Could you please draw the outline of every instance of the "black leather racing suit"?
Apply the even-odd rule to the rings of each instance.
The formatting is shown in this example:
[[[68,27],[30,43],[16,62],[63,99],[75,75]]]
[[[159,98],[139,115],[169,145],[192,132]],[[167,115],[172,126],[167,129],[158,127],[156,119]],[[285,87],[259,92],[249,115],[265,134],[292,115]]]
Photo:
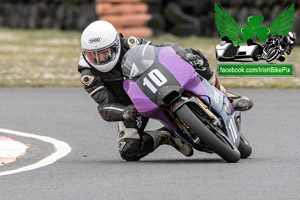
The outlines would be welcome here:
[[[102,118],[107,121],[119,121],[118,141],[119,151],[123,159],[128,160],[138,160],[154,150],[155,149],[154,140],[144,129],[149,119],[141,115],[137,116],[136,120],[128,121],[123,121],[123,113],[126,106],[133,104],[123,88],[123,76],[121,70],[121,62],[124,55],[128,50],[136,45],[148,43],[149,42],[144,39],[133,37],[125,38],[120,33],[121,47],[121,54],[118,62],[112,70],[104,73],[97,70],[88,64],[82,54],[78,66],[78,70],[81,74],[81,81],[83,84],[85,89],[98,105],[98,110]],[[195,69],[200,75],[208,80],[213,76],[206,58],[199,50],[189,49],[185,49],[173,43],[164,43],[159,46],[172,46],[178,55],[187,61],[189,61],[187,54],[198,55],[202,59],[202,63],[199,68],[199,64]],[[151,45],[158,46],[151,42],[148,44]]]

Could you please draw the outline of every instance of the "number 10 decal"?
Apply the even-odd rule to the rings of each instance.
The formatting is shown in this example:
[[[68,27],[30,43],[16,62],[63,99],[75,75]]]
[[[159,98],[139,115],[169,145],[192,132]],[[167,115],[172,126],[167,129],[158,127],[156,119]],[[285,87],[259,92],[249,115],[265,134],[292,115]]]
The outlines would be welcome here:
[[[148,73],[148,77],[156,84],[154,86],[149,80],[147,77],[144,77],[143,82],[143,86],[147,86],[153,93],[155,93],[157,92],[157,88],[155,86],[159,87],[165,84],[167,81],[166,77],[157,69],[156,69],[152,70],[152,71]]]

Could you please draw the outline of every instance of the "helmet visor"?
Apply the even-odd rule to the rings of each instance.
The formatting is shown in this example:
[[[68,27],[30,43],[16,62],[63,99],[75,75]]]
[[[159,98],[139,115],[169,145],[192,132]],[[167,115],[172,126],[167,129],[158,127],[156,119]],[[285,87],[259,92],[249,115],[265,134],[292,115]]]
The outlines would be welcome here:
[[[93,51],[84,51],[85,56],[88,61],[89,62],[94,65],[99,65],[104,64],[110,61],[112,57],[112,50],[109,46],[109,48],[103,50]]]
[[[84,56],[89,63],[94,66],[102,66],[107,64],[112,61],[114,61],[119,53],[120,50],[119,37],[117,34],[114,42],[109,45],[105,47],[91,50],[83,49],[83,52]]]

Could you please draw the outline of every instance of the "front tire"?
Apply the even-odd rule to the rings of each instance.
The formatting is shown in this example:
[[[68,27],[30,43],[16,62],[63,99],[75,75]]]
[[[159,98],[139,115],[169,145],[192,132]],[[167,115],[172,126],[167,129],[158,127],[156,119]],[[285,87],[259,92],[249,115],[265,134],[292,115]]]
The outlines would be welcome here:
[[[204,142],[207,146],[226,161],[229,162],[237,162],[239,161],[241,156],[239,151],[234,151],[233,147],[229,144],[222,141],[206,127],[200,119],[191,111],[189,107],[185,104],[178,109],[176,113],[177,117],[185,124],[186,124],[193,133],[200,138],[200,140]]]
[[[240,152],[242,160],[243,159],[247,158],[251,155],[252,151],[252,148],[246,139],[241,135],[240,139],[240,143],[238,149]]]

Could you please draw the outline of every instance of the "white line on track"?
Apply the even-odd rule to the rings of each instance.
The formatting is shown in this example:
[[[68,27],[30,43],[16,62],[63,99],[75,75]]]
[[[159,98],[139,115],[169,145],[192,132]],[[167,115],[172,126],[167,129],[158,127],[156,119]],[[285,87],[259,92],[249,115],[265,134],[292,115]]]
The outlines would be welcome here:
[[[6,171],[2,172],[0,172],[0,176],[3,176],[32,170],[46,166],[52,164],[58,160],[62,158],[71,152],[71,147],[66,143],[46,136],[42,136],[29,133],[20,132],[6,129],[0,129],[0,134],[1,132],[3,133],[15,135],[19,136],[24,137],[32,138],[40,140],[44,142],[50,143],[55,147],[56,151],[49,156],[37,162],[37,163],[13,170]]]

